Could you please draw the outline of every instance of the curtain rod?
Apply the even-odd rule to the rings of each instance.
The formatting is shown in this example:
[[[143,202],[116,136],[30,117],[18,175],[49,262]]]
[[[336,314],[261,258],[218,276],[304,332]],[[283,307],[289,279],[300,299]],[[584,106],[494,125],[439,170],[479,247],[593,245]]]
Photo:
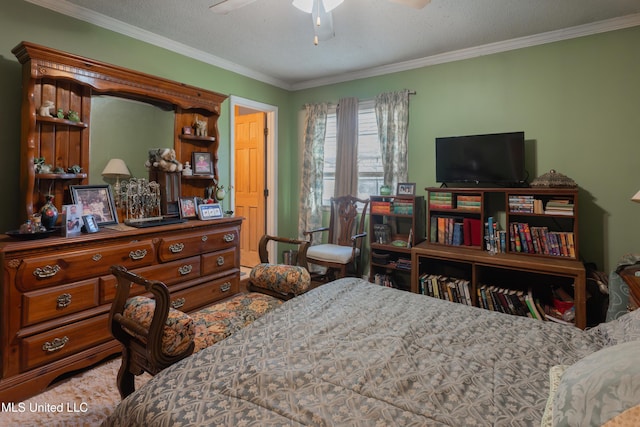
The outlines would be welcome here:
[[[415,90],[411,91],[412,90],[407,90],[408,95],[417,95],[417,93]],[[374,98],[370,98],[366,99],[359,99],[359,101],[363,101],[364,102],[369,101],[373,101]],[[339,105],[339,103],[334,104],[330,102],[330,103],[327,104],[331,107],[332,107],[335,105],[337,108]],[[304,106],[303,104],[303,108],[304,110]]]

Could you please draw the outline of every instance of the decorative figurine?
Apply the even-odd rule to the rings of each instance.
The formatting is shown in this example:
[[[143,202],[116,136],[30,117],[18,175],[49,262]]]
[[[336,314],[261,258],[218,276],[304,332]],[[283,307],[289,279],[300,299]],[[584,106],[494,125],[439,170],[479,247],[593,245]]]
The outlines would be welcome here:
[[[68,168],[67,171],[69,173],[77,174],[81,173],[82,169],[83,168],[76,164]]]
[[[64,112],[62,108],[59,108],[56,113],[56,117],[59,119],[64,119],[65,117],[65,116]]]
[[[80,120],[80,118],[79,113],[73,110],[69,110],[68,115],[68,119],[71,121],[75,122],[79,122]]]
[[[41,116],[49,117],[53,117],[51,113],[52,108],[54,110],[54,104],[53,102],[49,100],[45,100],[41,106],[39,107],[38,114]]]
[[[183,168],[182,173],[185,176],[192,176],[193,172],[192,171],[191,166],[189,161],[186,161]]]
[[[195,131],[195,136],[207,136],[207,121],[205,120],[199,120],[197,116],[196,115],[194,122],[193,127]]]
[[[46,202],[43,206],[40,211],[41,218],[41,222],[44,227],[49,230],[54,229],[58,215],[58,211],[53,202],[54,196],[50,194],[45,197],[46,198]]]

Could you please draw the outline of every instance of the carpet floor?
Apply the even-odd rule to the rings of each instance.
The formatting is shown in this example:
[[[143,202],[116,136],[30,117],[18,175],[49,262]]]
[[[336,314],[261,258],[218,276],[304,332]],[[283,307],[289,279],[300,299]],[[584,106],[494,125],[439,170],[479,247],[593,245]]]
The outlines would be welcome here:
[[[104,419],[112,412],[121,399],[116,384],[117,372],[120,366],[120,358],[116,358],[99,365],[91,369],[55,383],[42,393],[20,403],[14,406],[14,412],[9,411],[4,408],[0,415],[0,426],[35,427],[43,426],[52,427],[88,427],[99,426]],[[136,378],[136,388],[140,387],[152,377],[146,373]]]

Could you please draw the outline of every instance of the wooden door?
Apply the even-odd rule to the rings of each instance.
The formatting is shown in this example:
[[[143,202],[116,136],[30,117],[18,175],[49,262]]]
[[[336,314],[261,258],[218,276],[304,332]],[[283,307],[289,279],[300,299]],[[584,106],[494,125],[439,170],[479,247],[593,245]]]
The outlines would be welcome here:
[[[252,114],[238,115],[236,110],[235,126],[235,214],[245,218],[242,227],[240,246],[240,253],[241,265],[251,267],[260,263],[258,251],[258,242],[265,233],[265,191],[266,187],[265,180],[265,114],[261,112]]]

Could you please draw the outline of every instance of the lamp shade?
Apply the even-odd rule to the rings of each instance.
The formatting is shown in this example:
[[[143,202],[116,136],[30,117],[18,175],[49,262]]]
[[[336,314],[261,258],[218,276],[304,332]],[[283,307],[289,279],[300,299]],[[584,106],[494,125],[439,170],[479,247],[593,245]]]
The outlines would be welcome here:
[[[640,191],[638,191],[632,196],[631,200],[635,202],[640,203]]]
[[[130,172],[124,161],[121,159],[114,158],[110,159],[102,173],[102,177],[123,178],[127,178],[131,176]]]

